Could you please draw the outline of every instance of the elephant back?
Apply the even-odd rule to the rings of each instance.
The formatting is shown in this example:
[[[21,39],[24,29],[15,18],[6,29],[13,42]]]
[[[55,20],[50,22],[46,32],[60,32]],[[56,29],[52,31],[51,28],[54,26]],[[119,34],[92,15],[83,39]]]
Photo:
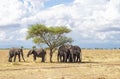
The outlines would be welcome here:
[[[81,48],[78,46],[73,46],[74,51],[79,53],[80,51],[81,53]]]
[[[58,52],[61,53],[66,52],[67,53],[69,51],[66,46],[67,45],[63,45],[59,47]]]
[[[41,56],[46,54],[46,51],[43,49],[36,49],[34,50],[36,54]]]
[[[19,52],[19,48],[10,48],[9,51],[11,53],[15,53]]]

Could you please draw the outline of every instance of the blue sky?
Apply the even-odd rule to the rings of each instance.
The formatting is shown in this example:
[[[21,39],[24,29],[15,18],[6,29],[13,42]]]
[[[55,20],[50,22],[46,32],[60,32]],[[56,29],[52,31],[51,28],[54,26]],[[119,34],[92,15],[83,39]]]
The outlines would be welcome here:
[[[82,48],[120,48],[120,0],[1,0],[0,5],[0,48],[4,48],[17,47],[23,46],[26,48],[30,48],[34,45],[35,45],[31,40],[27,40],[25,39],[27,31],[27,29],[30,25],[38,23],[44,24],[48,26],[60,26],[62,25],[72,29],[72,33],[66,34],[74,40],[73,44],[76,45],[80,46]]]
[[[61,4],[65,4],[66,5],[71,3],[72,2],[74,1],[72,0],[49,0],[44,4],[46,8],[47,8],[57,5]]]

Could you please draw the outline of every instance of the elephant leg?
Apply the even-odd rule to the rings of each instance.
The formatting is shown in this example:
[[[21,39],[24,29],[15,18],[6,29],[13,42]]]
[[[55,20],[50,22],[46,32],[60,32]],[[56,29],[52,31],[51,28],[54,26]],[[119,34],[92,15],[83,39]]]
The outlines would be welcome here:
[[[12,62],[12,58],[13,57],[9,56],[8,62]]]
[[[77,62],[81,62],[81,55],[80,54],[81,53],[77,54]]]
[[[72,53],[69,57],[69,62],[73,62],[73,56]]]
[[[18,56],[19,62],[21,62],[20,53]]]
[[[41,62],[45,62],[45,55],[44,57],[43,55],[42,60]]]
[[[75,55],[74,62],[76,62],[77,58],[76,60],[77,56]]]
[[[9,57],[8,62],[12,62],[12,59],[14,55],[11,55],[9,52]]]
[[[64,62],[64,54],[62,57],[62,62]]]
[[[80,55],[79,53],[77,57],[77,62],[81,62]]]
[[[14,63],[16,60],[16,55],[14,55]]]
[[[24,61],[25,62],[24,56],[22,51],[20,54],[21,54],[22,58]]]
[[[75,62],[78,62],[78,58],[79,58],[77,53],[75,56]]]
[[[34,60],[35,62],[36,60],[36,56],[33,56]]]
[[[69,55],[69,62],[71,62],[71,55]]]
[[[60,57],[60,62],[63,62],[64,60],[63,61],[64,57],[62,54]]]
[[[67,55],[65,53],[64,55],[64,59],[63,57],[64,62],[68,62],[67,61],[66,58],[67,60]]]
[[[64,62],[64,54],[62,57],[62,62]]]
[[[62,56],[60,54],[60,62],[62,62]]]
[[[75,62],[77,62],[77,54],[75,57]]]
[[[76,57],[77,56],[73,55],[73,62],[75,62]]]
[[[80,56],[79,58],[78,56],[78,61],[76,62],[81,62]]]
[[[79,62],[83,61],[82,60],[82,56],[80,52],[79,57]]]
[[[74,62],[74,57],[72,53],[71,57],[71,61]]]
[[[76,56],[76,62],[80,61],[79,60],[79,56]]]

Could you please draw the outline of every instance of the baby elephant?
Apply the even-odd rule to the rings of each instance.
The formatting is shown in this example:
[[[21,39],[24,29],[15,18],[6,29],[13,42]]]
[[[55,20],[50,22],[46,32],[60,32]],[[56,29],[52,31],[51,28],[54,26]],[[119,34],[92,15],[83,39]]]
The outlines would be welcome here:
[[[12,58],[14,57],[14,62],[16,61],[16,57],[17,55],[20,63],[21,60],[20,56],[22,56],[23,61],[24,59],[24,63],[25,61],[23,53],[23,49],[21,48],[11,48],[9,51],[9,57],[8,62],[12,62]]]
[[[38,57],[42,58],[41,62],[45,62],[45,58],[46,52],[44,49],[33,49],[29,51],[27,55],[28,58],[29,56],[29,55],[33,54],[33,58],[35,62],[36,58],[37,57]]]

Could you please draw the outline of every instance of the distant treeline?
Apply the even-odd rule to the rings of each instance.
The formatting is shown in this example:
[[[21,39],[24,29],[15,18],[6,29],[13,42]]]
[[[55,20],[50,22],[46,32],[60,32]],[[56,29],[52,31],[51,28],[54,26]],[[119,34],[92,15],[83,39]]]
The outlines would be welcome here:
[[[110,50],[116,49],[120,49],[120,48],[81,48],[84,49],[96,50],[100,50],[98,49],[104,50],[108,50],[112,49]]]
[[[80,48],[83,49],[96,50],[100,50],[98,49],[104,50],[108,50],[112,49],[110,50],[116,49],[120,49],[120,48]],[[0,48],[0,50],[9,50],[11,48]],[[32,48],[22,48],[25,50],[30,50]],[[50,48],[46,48],[44,49],[48,49]]]
[[[11,48],[0,48],[0,50],[9,50]],[[32,48],[23,48],[24,50],[28,50]]]

